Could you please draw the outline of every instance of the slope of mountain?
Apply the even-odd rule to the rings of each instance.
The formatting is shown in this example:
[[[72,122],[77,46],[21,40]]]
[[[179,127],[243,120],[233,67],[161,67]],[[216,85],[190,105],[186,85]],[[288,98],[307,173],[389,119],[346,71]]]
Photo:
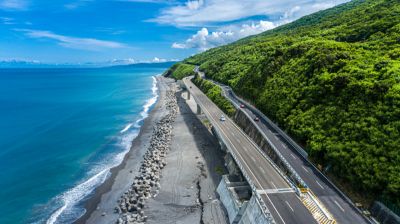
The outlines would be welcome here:
[[[260,109],[278,123],[300,142],[304,144],[312,159],[325,167],[330,167],[329,171],[344,182],[350,183],[353,189],[374,197],[383,195],[400,205],[400,42],[400,0],[355,0],[348,3],[304,17],[294,22],[264,33],[243,39],[228,45],[212,49],[186,59],[184,63],[200,65],[200,69],[206,72],[208,77],[231,86],[235,92],[252,102]]]

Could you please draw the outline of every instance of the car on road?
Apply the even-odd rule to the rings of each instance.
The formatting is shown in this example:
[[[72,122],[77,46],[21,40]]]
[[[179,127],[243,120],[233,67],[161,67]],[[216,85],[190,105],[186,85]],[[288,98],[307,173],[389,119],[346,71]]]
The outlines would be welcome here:
[[[254,121],[258,122],[260,120],[258,119],[260,118],[256,117],[255,116]]]
[[[224,115],[222,115],[221,114],[220,121],[225,121],[226,119]]]
[[[246,105],[242,104],[241,103],[240,108],[245,108],[245,106]]]

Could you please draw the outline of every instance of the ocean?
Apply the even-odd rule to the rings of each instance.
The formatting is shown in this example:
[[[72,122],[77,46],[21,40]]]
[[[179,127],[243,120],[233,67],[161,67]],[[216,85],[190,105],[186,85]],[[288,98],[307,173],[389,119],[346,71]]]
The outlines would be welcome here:
[[[1,210],[0,223],[70,223],[84,213],[83,202],[110,174],[109,170],[120,163],[131,145],[131,141],[136,137],[142,124],[158,97],[158,93],[154,76],[162,73],[170,65],[149,65],[125,66],[105,68],[72,68],[0,69],[0,212]]]

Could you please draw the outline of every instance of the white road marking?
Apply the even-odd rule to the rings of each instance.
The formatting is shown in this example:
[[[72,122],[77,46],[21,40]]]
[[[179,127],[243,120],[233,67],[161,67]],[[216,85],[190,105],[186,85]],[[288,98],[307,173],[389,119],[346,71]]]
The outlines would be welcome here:
[[[287,148],[286,144],[283,144],[282,142],[282,145],[286,150]]]
[[[262,168],[261,169],[262,173],[266,174],[265,170]]]
[[[294,210],[290,205],[288,202],[289,201],[285,201],[287,205],[292,211],[293,213],[294,211]]]
[[[316,182],[323,190],[324,188],[317,180]]]
[[[273,136],[276,138],[274,139],[279,140],[278,136],[276,135]]]
[[[244,164],[249,170],[249,171],[253,177],[254,177],[256,182],[261,186],[262,186],[248,165],[240,154],[239,152],[238,155],[242,160]],[[274,209],[277,213],[279,217],[282,221],[285,224],[286,224],[284,220],[275,206],[272,202],[270,198],[266,195],[267,198],[269,202],[270,202]],[[210,113],[210,119],[214,121],[214,123],[219,124],[215,120],[211,115],[211,114],[208,110],[204,108],[205,112],[206,110],[209,115]],[[227,139],[232,146],[236,151],[238,151],[234,145],[228,137]],[[219,128],[222,133],[227,136],[228,136],[223,130],[222,128]],[[254,143],[250,141],[250,144],[251,142],[254,146]],[[238,128],[237,126],[238,130],[241,130]],[[194,98],[196,98],[195,95]],[[274,185],[273,182],[272,184]],[[239,133],[241,133],[240,131]]]
[[[296,159],[296,158],[291,152],[290,156],[291,154],[292,158]]]
[[[342,208],[344,207],[341,207],[339,203],[335,200],[334,199],[335,204],[343,211],[341,212],[345,212],[346,211]]]
[[[273,187],[277,189],[276,185],[271,181],[270,181],[273,186]]]
[[[296,191],[291,188],[281,188],[279,189],[271,189],[257,190],[258,193],[267,194],[277,194],[292,193],[296,193],[294,192]]]
[[[302,167],[308,174],[309,172],[303,165]]]
[[[256,161],[256,160],[252,155],[251,158],[255,163]]]

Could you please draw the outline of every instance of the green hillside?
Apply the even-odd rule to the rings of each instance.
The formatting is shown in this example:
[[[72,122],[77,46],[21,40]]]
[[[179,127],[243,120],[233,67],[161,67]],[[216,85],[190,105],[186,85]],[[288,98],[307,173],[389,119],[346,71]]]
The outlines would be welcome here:
[[[400,200],[400,0],[357,0],[346,4],[305,17],[292,23],[258,35],[246,38],[232,44],[210,50],[186,59],[185,63],[198,64],[208,77],[231,86],[235,92],[252,102],[306,147],[312,159],[325,167],[330,167],[329,171],[344,182],[350,183],[353,188],[373,197],[383,194],[394,200]]]

